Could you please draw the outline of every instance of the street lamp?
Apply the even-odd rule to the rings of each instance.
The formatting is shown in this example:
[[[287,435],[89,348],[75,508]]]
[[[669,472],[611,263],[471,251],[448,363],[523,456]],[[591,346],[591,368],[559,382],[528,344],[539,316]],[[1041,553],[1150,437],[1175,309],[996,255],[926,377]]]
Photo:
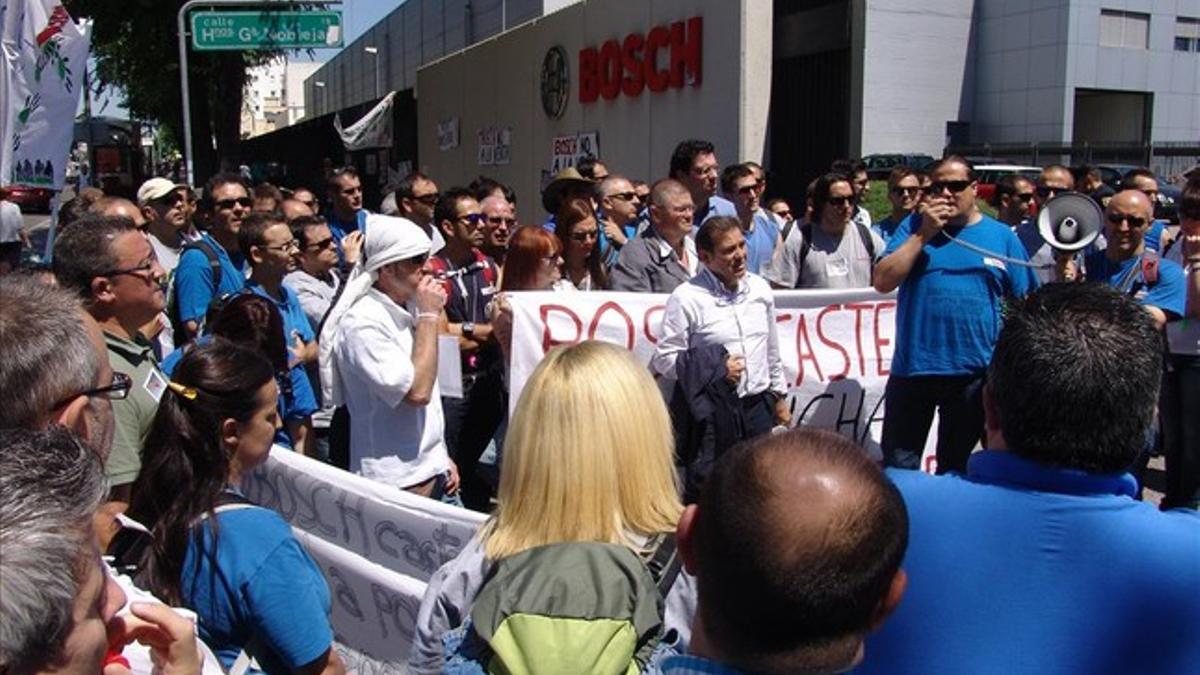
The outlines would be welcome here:
[[[326,82],[322,81],[314,81],[314,86],[321,91],[321,100],[320,113],[323,114],[326,112],[325,99],[324,101],[325,95]]]
[[[381,74],[379,62],[379,49],[374,46],[364,46],[364,51],[374,57],[375,65],[375,98],[377,99],[381,97],[381,89],[380,76]]]

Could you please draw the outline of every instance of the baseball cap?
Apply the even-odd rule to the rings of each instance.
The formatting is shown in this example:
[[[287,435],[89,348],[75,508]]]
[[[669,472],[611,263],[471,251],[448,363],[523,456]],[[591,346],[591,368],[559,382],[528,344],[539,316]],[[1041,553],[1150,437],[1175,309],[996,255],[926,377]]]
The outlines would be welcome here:
[[[189,185],[174,183],[166,178],[156,177],[148,180],[143,183],[138,190],[137,195],[137,199],[139,206],[143,206],[154,200],[160,199],[175,190],[181,188],[190,190]]]

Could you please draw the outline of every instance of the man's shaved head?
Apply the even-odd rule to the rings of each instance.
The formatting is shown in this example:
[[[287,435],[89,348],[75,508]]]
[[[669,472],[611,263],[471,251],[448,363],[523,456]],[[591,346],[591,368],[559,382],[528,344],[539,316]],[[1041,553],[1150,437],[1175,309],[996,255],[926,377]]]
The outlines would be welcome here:
[[[97,200],[89,209],[89,213],[105,216],[118,216],[130,219],[140,229],[145,223],[145,218],[140,208],[130,200],[122,197],[112,196],[106,196]]]
[[[700,617],[705,636],[714,643],[728,665],[756,672],[790,672],[820,668],[835,671],[852,665],[859,655],[863,637],[880,620],[903,578],[898,572],[907,545],[908,517],[901,495],[862,448],[842,436],[826,431],[806,429],[762,437],[726,451],[706,482],[686,544],[685,560],[698,576]]]
[[[1142,191],[1135,189],[1127,189],[1119,192],[1110,199],[1108,211],[1129,210],[1137,210],[1148,221],[1153,220],[1153,205],[1149,198]],[[1114,208],[1114,202],[1117,206]]]

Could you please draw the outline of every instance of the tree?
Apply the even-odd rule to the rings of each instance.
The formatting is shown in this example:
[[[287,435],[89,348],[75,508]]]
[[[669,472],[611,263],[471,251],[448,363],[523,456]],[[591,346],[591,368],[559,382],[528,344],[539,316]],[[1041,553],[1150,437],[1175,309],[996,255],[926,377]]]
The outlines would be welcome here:
[[[92,51],[97,63],[95,78],[100,86],[118,85],[125,91],[127,108],[133,117],[152,120],[167,128],[175,139],[184,139],[176,17],[185,0],[64,0],[73,18],[93,18]],[[235,51],[201,52],[190,50],[188,56],[195,175],[192,181],[238,165],[240,116],[247,68],[260,65],[279,55],[282,51],[239,52]]]

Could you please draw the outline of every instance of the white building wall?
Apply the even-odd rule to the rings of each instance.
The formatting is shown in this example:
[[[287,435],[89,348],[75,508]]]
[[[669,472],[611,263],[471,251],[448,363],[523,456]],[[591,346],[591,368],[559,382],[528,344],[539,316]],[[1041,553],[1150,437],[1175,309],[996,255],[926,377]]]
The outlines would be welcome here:
[[[1007,0],[888,0],[851,0],[865,3],[862,46],[862,107],[861,138],[851,140],[850,154],[895,153],[924,153],[939,156],[946,141],[946,122],[951,121],[969,121],[973,115],[974,102],[971,95],[972,27],[977,5],[1008,4]]]
[[[599,154],[613,172],[649,181],[666,176],[671,152],[680,140],[690,137],[706,138],[716,144],[718,159],[724,163],[748,159],[761,159],[770,99],[771,43],[761,37],[771,29],[771,0],[591,0],[557,11],[510,32],[433,63],[419,70],[417,91],[419,155],[422,167],[443,186],[468,182],[482,172],[513,187],[518,195],[519,216],[524,223],[544,218],[540,202],[541,180],[551,167],[554,137],[591,132],[598,133]],[[697,16],[703,16],[703,83],[653,94],[646,88],[639,97],[579,103],[578,52],[586,46],[600,47],[604,42]],[[570,91],[563,117],[551,120],[543,111],[540,99],[540,68],[547,50],[556,44],[564,48],[570,64]],[[496,166],[479,166],[477,132],[486,128],[511,129],[511,164]],[[440,122],[458,118],[461,143],[455,149],[439,150],[437,128]]]

